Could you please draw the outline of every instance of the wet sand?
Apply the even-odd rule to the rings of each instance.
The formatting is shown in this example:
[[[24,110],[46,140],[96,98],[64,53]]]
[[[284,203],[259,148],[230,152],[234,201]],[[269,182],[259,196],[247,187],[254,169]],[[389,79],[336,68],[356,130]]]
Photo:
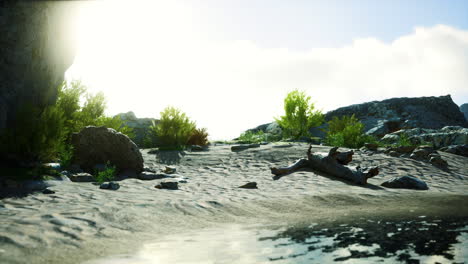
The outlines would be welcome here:
[[[160,182],[172,179],[147,181],[128,179],[120,182],[121,188],[116,191],[102,190],[91,183],[58,182],[51,189],[57,193],[49,195],[36,193],[23,198],[7,198],[0,201],[0,263],[78,263],[121,255],[133,255],[148,246],[171,237],[185,237],[192,232],[198,233],[204,230],[224,230],[229,226],[251,227],[308,225],[314,223],[335,225],[368,219],[402,222],[422,216],[437,220],[468,219],[468,158],[441,152],[442,157],[448,161],[449,166],[447,172],[427,163],[405,158],[398,158],[380,154],[355,153],[352,165],[378,166],[382,169],[379,175],[370,179],[367,186],[354,185],[333,177],[304,170],[273,180],[269,167],[286,165],[306,156],[307,144],[294,143],[287,147],[271,144],[238,152],[231,152],[230,146],[212,146],[208,152],[158,152],[149,155],[149,150],[143,150],[145,166],[158,171],[168,164],[174,165],[180,178],[186,179],[187,183],[179,183],[179,190],[161,190],[153,187]],[[383,188],[379,184],[392,177],[406,175],[415,176],[425,181],[431,189],[422,191]],[[258,189],[241,189],[236,187],[252,181],[258,182]],[[166,248],[166,253],[183,254],[184,244],[179,244],[178,248]],[[329,147],[314,146],[313,151],[327,153]]]

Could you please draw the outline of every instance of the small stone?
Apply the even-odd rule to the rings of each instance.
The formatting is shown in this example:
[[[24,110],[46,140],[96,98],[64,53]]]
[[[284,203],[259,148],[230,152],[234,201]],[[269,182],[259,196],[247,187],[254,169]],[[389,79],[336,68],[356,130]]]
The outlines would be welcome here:
[[[78,173],[69,176],[70,180],[74,182],[94,182],[95,180],[93,176],[91,174],[87,173]]]
[[[433,165],[440,168],[446,168],[448,165],[447,161],[443,160],[441,156],[440,155],[436,155],[432,154],[429,157],[429,162]]]
[[[49,189],[45,189],[41,192],[44,194],[55,194],[55,191],[53,191]]]
[[[204,149],[202,146],[198,145],[191,145],[191,151],[203,151]]]
[[[249,182],[243,185],[238,187],[238,188],[253,189],[258,189],[257,184],[256,182]]]
[[[415,177],[409,176],[403,176],[401,177],[395,177],[388,180],[382,183],[381,185],[388,188],[397,188],[410,189],[423,190],[427,190],[429,189],[426,183],[423,181]]]
[[[170,178],[173,177],[169,174],[160,173],[146,172],[144,171],[138,175],[138,179],[143,180],[151,180],[167,178]]]
[[[118,190],[120,187],[120,185],[118,183],[114,182],[110,182],[108,183],[104,183],[100,185],[100,189],[114,190]]]
[[[231,151],[233,151],[233,152],[245,150],[251,148],[256,148],[260,147],[260,144],[242,144],[240,145],[235,145],[231,146]]]
[[[396,151],[390,151],[388,154],[393,157],[398,157],[402,154]]]
[[[378,148],[378,144],[371,143],[367,143],[363,145],[365,146],[364,147],[369,150],[374,151],[376,151]]]
[[[166,166],[164,170],[163,171],[163,172],[168,174],[172,174],[176,172],[176,168],[173,166]]]
[[[178,182],[161,182],[160,184],[155,186],[155,188],[161,189],[178,190]]]

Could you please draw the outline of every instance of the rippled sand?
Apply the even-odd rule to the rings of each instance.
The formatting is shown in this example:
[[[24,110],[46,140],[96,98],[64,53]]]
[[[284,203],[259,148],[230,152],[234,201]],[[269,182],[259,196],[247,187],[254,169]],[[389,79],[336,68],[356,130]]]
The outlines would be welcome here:
[[[115,255],[138,252],[147,245],[170,236],[183,236],[192,231],[221,228],[227,225],[284,225],[309,222],[320,223],[351,220],[360,217],[370,218],[381,217],[392,218],[425,216],[447,218],[468,218],[468,158],[441,152],[441,156],[449,162],[449,171],[441,170],[427,163],[404,158],[396,158],[381,154],[356,153],[351,164],[364,166],[380,166],[381,174],[369,180],[368,186],[357,186],[326,175],[319,175],[307,170],[297,172],[274,181],[268,167],[285,165],[305,156],[307,145],[295,143],[288,147],[278,147],[272,144],[239,152],[230,152],[230,146],[214,146],[205,152],[165,152],[150,154],[144,149],[145,166],[158,170],[169,164],[176,165],[178,175],[188,178],[186,183],[179,183],[180,190],[164,190],[153,188],[157,183],[164,180],[145,181],[134,179],[120,181],[121,188],[116,191],[102,190],[90,183],[59,182],[50,189],[57,193],[50,195],[36,193],[23,198],[7,198],[0,201],[0,263],[78,263]],[[405,175],[416,176],[427,182],[431,190],[423,191],[389,189],[381,187],[380,183],[392,177]],[[236,187],[251,181],[258,182],[258,189],[240,189]],[[167,248],[166,253],[180,254],[182,248]],[[328,147],[314,146],[313,151],[327,153]]]

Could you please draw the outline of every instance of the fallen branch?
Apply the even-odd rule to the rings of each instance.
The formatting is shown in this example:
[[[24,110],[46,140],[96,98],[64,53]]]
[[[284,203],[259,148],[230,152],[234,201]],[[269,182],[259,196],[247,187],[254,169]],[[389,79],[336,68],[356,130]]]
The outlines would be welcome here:
[[[310,145],[307,154],[308,159],[300,159],[290,166],[277,168],[272,166],[271,173],[278,176],[289,174],[303,168],[309,168],[334,176],[359,184],[363,185],[367,184],[367,179],[378,175],[379,171],[378,167],[366,168],[346,166],[352,161],[353,151],[341,152],[337,151],[339,147],[335,147],[330,150],[327,156],[324,156],[316,154],[312,154],[312,145]]]

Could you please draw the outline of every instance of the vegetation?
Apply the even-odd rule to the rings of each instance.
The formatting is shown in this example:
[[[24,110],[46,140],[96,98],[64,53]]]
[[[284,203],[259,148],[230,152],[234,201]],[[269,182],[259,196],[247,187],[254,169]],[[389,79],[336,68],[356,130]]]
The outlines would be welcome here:
[[[188,142],[193,132],[196,128],[195,122],[191,121],[186,114],[182,112],[178,109],[173,107],[167,107],[160,113],[160,120],[158,124],[153,124],[150,128],[152,132],[158,139],[158,147],[162,150],[179,150],[184,149]]]
[[[283,129],[283,137],[292,137],[294,140],[304,136],[309,136],[309,128],[320,126],[324,122],[324,117],[320,110],[315,110],[314,104],[310,102],[311,97],[306,95],[303,91],[294,90],[288,94],[284,100],[284,105],[285,115],[275,120]]]
[[[243,143],[253,143],[268,142],[279,141],[281,138],[278,136],[272,135],[268,133],[264,133],[262,130],[256,131],[258,132],[247,131],[241,134],[238,139],[238,142]]]
[[[112,165],[111,166],[109,162],[106,164],[106,168],[103,171],[97,172],[95,178],[97,182],[102,184],[103,183],[107,181],[111,181],[114,179],[116,172],[116,167]]]
[[[132,136],[132,130],[124,126],[123,121],[118,118],[113,118],[104,116],[104,112],[106,107],[105,97],[102,93],[92,94],[87,92],[87,88],[80,81],[75,81],[68,83],[63,83],[57,90],[57,99],[54,105],[36,106],[32,103],[23,103],[17,110],[14,122],[9,130],[0,135],[0,156],[14,162],[46,162],[55,160],[59,157],[61,164],[65,167],[69,165],[72,158],[73,150],[68,143],[73,132],[78,132],[83,128],[90,125],[99,126],[105,126],[116,129],[118,131]]]
[[[362,147],[366,143],[377,143],[377,140],[372,136],[364,134],[364,125],[353,115],[351,116],[342,116],[341,118],[335,117],[328,122],[328,129],[325,141],[327,145],[344,147],[353,148],[358,148]]]
[[[193,129],[187,143],[189,145],[193,145],[206,146],[209,144],[208,137],[207,129],[205,128],[200,128],[202,129],[196,128],[194,129]]]

